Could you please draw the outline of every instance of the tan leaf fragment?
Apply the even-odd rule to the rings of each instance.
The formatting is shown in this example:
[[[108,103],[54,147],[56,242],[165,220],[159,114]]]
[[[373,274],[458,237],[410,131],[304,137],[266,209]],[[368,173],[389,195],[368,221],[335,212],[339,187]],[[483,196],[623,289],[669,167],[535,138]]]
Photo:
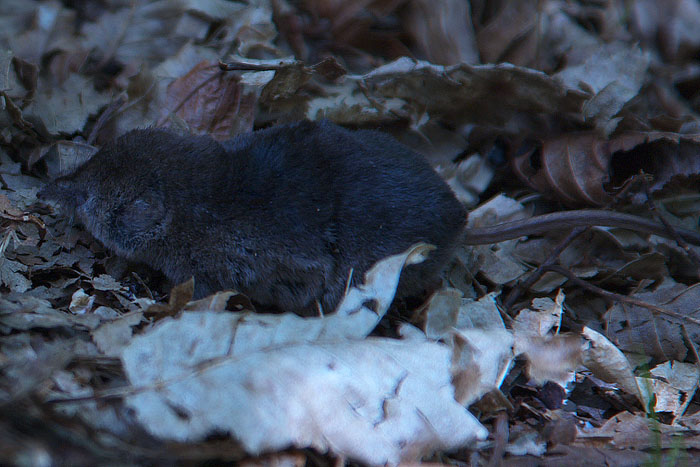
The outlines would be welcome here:
[[[73,314],[80,315],[88,313],[91,311],[96,297],[89,295],[82,289],[78,289],[73,293],[69,307],[69,309]]]
[[[655,377],[651,382],[655,398],[654,412],[668,412],[672,414],[674,419],[683,415],[694,396],[700,381],[700,369],[696,366],[698,365],[674,361],[670,361],[657,366],[650,371],[651,375]]]
[[[426,312],[425,333],[428,338],[437,340],[451,332],[453,328],[457,323],[459,309],[462,302],[462,293],[458,290],[450,288],[446,288],[438,291],[431,296],[428,302]]]
[[[40,153],[37,154],[35,158],[31,159],[28,164],[31,166],[40,160],[45,160],[49,175],[52,179],[69,173],[87,161],[98,150],[94,146],[76,141],[61,140],[55,143]]]
[[[463,298],[457,318],[457,322],[453,325],[458,329],[468,329],[472,328],[483,329],[505,329],[502,317],[496,303],[496,299],[498,295],[495,291],[482,297],[476,301]]]
[[[536,311],[525,309],[521,310],[516,317],[513,323],[513,330],[515,333],[530,334],[542,337],[547,335],[553,328],[559,328],[561,321],[563,310],[564,292],[561,289],[554,301],[546,297],[533,299],[532,306]]]
[[[118,281],[111,276],[107,274],[103,274],[99,276],[92,279],[91,282],[92,286],[97,290],[108,291],[119,291],[124,287]]]
[[[142,312],[130,313],[102,324],[90,333],[93,341],[104,355],[118,357],[125,346],[129,344],[133,335],[133,327],[139,324],[142,318]]]
[[[491,391],[499,388],[511,366],[514,357],[513,348],[514,341],[512,333],[504,329],[467,329],[456,331],[453,346],[453,369],[453,383],[455,387],[455,398],[461,403],[466,406],[470,405]]]
[[[505,284],[516,279],[524,274],[528,270],[514,253],[517,240],[509,240],[494,246],[488,245],[480,245],[472,247],[474,252],[477,256],[478,271],[472,271],[473,275],[480,272],[495,284]],[[503,195],[498,195],[470,212],[467,223],[467,229],[518,220],[527,217],[527,213],[522,205],[516,201]]]
[[[23,264],[0,256],[0,283],[8,288],[12,291],[19,292],[25,292],[31,288],[31,281],[22,274],[27,272],[29,268]]]
[[[592,97],[584,104],[583,115],[586,120],[594,120],[598,127],[608,136],[615,128],[618,122],[612,119],[622,108],[624,104],[637,95],[644,81],[649,63],[649,57],[636,47],[622,46],[619,42],[603,46],[586,59],[584,63],[566,68],[555,76],[569,87],[573,89],[579,88],[583,91],[592,92]]]
[[[47,300],[40,299],[27,294],[10,293],[0,298],[0,325],[11,329],[24,330],[36,328],[49,328],[60,327],[84,329],[95,329],[99,324],[102,318],[92,313],[80,315],[74,315],[70,313],[62,312],[54,309]]]
[[[629,394],[637,397],[645,408],[648,407],[649,400],[647,392],[643,390],[639,386],[629,363],[622,352],[611,342],[601,334],[588,327],[584,327],[583,335],[590,343],[590,348],[583,350],[583,364],[598,377],[607,382],[617,384],[623,390]]]
[[[530,378],[537,384],[543,384],[548,381],[553,381],[565,388],[574,378],[574,372],[581,361],[582,347],[582,341],[579,336],[569,335],[560,335],[548,337],[541,337],[529,334],[525,335],[515,334],[516,353],[522,353],[527,359],[527,371]]]
[[[177,285],[171,289],[169,300],[168,304],[160,303],[151,304],[145,312],[149,315],[155,315],[159,319],[168,316],[172,316],[178,314],[191,301],[194,294],[194,279],[192,276],[189,280]]]

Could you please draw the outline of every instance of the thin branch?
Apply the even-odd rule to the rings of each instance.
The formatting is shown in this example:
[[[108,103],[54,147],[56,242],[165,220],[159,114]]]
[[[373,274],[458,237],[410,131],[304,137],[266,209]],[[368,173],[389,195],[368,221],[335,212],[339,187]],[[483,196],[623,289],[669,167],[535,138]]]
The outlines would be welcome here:
[[[281,70],[290,66],[290,63],[270,64],[256,64],[236,61],[226,62],[219,60],[218,66],[223,71],[274,71]]]
[[[570,281],[579,286],[604,298],[614,301],[626,303],[648,309],[651,311],[695,324],[700,325],[700,320],[672,311],[660,307],[655,305],[620,294],[608,291],[593,285],[579,278],[570,271],[558,265],[550,265],[545,268],[546,270],[558,273],[568,278]]]
[[[679,233],[677,229],[669,223],[665,217],[657,208],[652,196],[647,177],[642,174],[641,178],[647,199],[647,203],[651,212],[664,226],[669,233],[672,239],[676,241],[679,246],[684,249],[689,256],[698,264],[700,264],[700,255],[693,249],[692,249]]]
[[[585,227],[578,227],[571,230],[567,236],[553,249],[543,263],[523,281],[518,283],[509,293],[503,306],[507,311],[514,305],[515,301],[519,298],[523,291],[528,290],[547,272],[545,268],[551,265],[554,265],[565,248],[566,248],[580,235],[590,228]]]

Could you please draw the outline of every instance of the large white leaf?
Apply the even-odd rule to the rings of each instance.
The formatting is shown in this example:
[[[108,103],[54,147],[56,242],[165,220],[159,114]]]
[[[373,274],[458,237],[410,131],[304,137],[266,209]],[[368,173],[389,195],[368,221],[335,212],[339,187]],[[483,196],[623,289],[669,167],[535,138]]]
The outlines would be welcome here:
[[[126,374],[134,390],[126,397],[126,404],[134,409],[137,418],[152,435],[165,440],[198,441],[213,433],[227,433],[239,440],[247,451],[253,454],[290,447],[312,447],[372,464],[382,464],[414,459],[435,449],[453,449],[486,436],[486,431],[466,409],[455,400],[451,368],[451,350],[445,345],[428,341],[422,336],[402,340],[365,338],[390,305],[403,265],[421,260],[428,246],[419,244],[405,253],[383,260],[368,272],[363,286],[350,290],[335,315],[319,318],[301,318],[293,314],[270,315],[205,311],[185,311],[176,319],[166,318],[146,333],[133,339],[121,354]],[[374,303],[375,310],[367,309],[365,303]]]

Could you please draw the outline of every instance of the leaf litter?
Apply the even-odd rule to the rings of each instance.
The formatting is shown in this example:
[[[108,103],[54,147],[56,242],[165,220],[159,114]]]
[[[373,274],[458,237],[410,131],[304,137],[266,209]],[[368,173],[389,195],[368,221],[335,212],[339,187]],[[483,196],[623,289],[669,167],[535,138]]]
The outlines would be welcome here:
[[[619,465],[688,462],[698,450],[698,326],[696,289],[700,272],[697,247],[673,240],[674,228],[697,229],[700,212],[698,149],[700,102],[698,10],[696,2],[485,1],[317,2],[252,1],[126,2],[23,2],[11,0],[0,3],[0,369],[0,461],[11,465],[131,463],[140,465],[181,462],[304,462],[319,466],[347,460],[373,465],[422,461],[558,465],[580,463]],[[402,266],[430,254],[422,245],[376,264],[360,287],[350,289],[338,309],[315,318],[259,314],[245,296],[229,290],[192,302],[193,283],[170,284],[158,273],[115,256],[58,211],[35,198],[46,179],[71,171],[108,140],[136,127],[160,126],[224,139],[276,123],[303,119],[329,119],[352,127],[379,127],[426,156],[470,209],[469,227],[482,227],[567,208],[597,207],[645,216],[665,225],[671,239],[611,227],[560,231],[489,245],[461,247],[444,273],[443,285],[420,305],[391,305]]]

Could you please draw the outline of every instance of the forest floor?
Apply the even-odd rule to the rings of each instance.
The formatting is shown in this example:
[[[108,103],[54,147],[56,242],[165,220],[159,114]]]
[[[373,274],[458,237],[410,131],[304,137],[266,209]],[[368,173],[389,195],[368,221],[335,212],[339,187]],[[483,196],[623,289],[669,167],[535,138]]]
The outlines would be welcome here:
[[[147,1],[133,0],[1,0],[0,5],[0,292],[0,464],[28,466],[73,465],[379,465],[420,462],[465,465],[692,465],[700,447],[700,356],[700,231],[700,3],[694,0],[495,0],[248,0]],[[582,208],[635,215],[652,223],[656,236],[643,229],[560,224],[548,231],[484,245],[461,244],[436,291],[422,302],[391,305],[403,265],[430,255],[424,244],[377,263],[360,288],[350,288],[339,308],[320,317],[255,313],[248,298],[231,290],[193,301],[193,283],[170,284],[161,273],[114,255],[57,205],[37,199],[37,192],[50,180],[81,165],[105,143],[135,128],[156,127],[227,140],[254,130],[303,119],[332,121],[344,127],[382,130],[426,157],[469,210],[469,229]]]

